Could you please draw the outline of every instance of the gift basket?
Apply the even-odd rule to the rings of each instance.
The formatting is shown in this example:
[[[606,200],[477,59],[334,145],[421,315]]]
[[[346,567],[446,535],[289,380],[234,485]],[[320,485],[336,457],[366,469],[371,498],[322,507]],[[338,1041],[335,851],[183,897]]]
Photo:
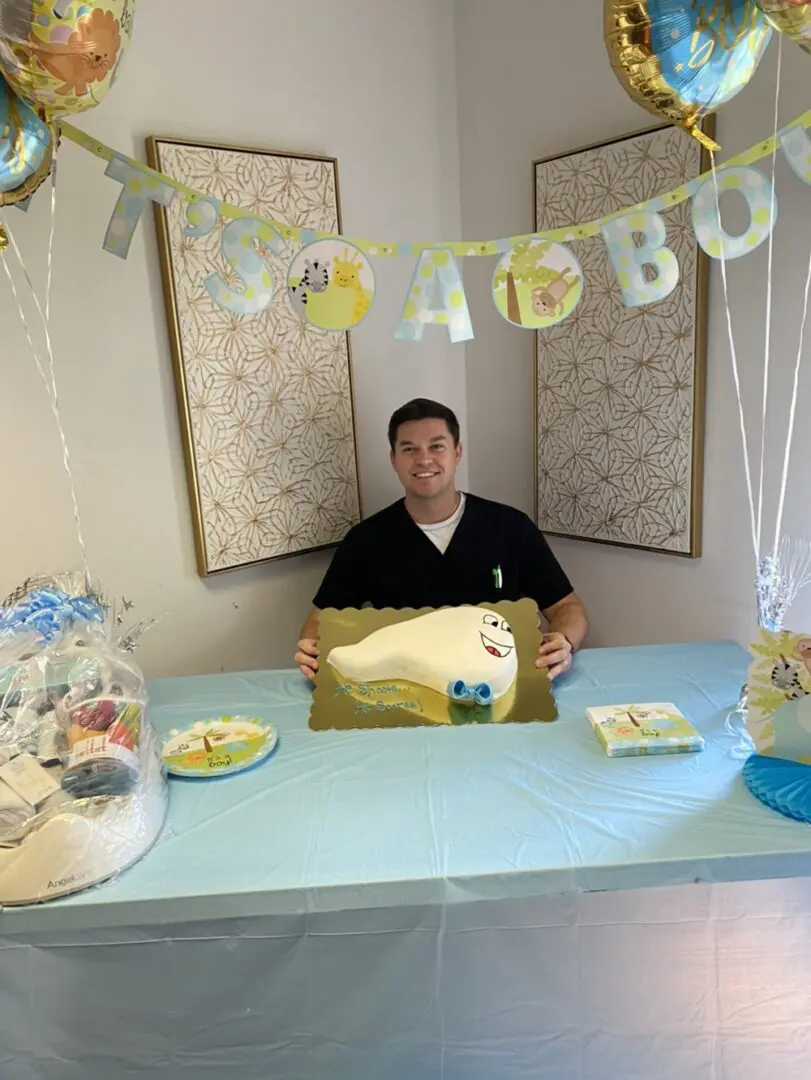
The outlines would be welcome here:
[[[0,607],[0,905],[30,904],[64,896],[101,882],[134,863],[157,841],[167,811],[167,785],[157,739],[147,719],[147,696],[144,677],[131,655],[144,623],[122,633],[97,592],[87,586],[84,575],[70,574],[28,580]]]

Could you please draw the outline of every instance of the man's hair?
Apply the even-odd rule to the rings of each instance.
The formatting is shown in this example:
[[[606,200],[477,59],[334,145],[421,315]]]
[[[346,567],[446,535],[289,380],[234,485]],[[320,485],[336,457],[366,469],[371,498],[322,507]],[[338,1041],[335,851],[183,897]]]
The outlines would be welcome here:
[[[440,403],[424,398],[416,398],[401,406],[392,414],[388,428],[388,438],[391,449],[395,449],[399,428],[406,423],[427,419],[436,419],[445,421],[453,441],[454,445],[458,445],[460,437],[460,425],[455,413],[448,407]]]

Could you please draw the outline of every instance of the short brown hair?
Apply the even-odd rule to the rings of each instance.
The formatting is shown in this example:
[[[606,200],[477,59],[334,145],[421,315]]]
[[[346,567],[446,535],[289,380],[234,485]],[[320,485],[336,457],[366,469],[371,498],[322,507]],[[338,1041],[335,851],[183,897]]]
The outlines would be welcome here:
[[[458,445],[460,437],[460,425],[455,413],[448,407],[440,403],[424,398],[415,398],[400,407],[391,415],[388,427],[388,438],[391,450],[395,449],[396,442],[399,429],[403,424],[424,419],[436,419],[445,421],[454,444]]]

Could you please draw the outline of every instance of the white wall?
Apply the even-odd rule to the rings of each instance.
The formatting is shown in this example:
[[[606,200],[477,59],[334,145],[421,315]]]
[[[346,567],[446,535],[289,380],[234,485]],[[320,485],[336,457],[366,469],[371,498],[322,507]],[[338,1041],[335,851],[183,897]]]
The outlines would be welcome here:
[[[627,98],[610,71],[602,42],[602,0],[557,5],[539,0],[341,0],[242,0],[224,28],[217,5],[185,0],[139,0],[135,40],[124,74],[105,104],[77,122],[117,148],[143,158],[143,139],[151,133],[338,156],[345,230],[404,239],[504,235],[532,228],[532,159],[649,126],[650,118]],[[101,251],[101,240],[118,191],[96,160],[67,143],[60,151],[53,324],[64,419],[72,452],[92,569],[113,594],[131,598],[140,616],[166,612],[166,619],[145,638],[139,656],[150,675],[285,665],[303,615],[330,556],[303,556],[205,581],[197,578],[152,218],[145,216],[126,263]],[[396,343],[392,336],[411,268],[403,259],[378,264],[379,293],[372,316],[352,335],[363,503],[369,513],[399,492],[386,460],[385,423],[392,408],[417,393],[439,397],[465,417],[471,488],[533,511],[533,335],[504,324],[489,301],[490,261],[469,260],[464,268],[477,339],[466,347],[444,344],[442,331],[428,331],[423,346]],[[712,280],[707,417],[704,557],[698,562],[562,540],[554,545],[593,614],[593,644],[736,636],[745,641],[753,627],[752,574],[742,469],[718,272]],[[77,553],[58,440],[4,278],[0,275],[3,351],[4,516],[0,592],[34,572],[77,564]],[[773,340],[774,384],[783,401],[795,347],[811,231],[811,193],[779,164]],[[755,425],[763,347],[766,247],[730,268],[736,333]],[[719,134],[727,155],[772,130],[775,45],[752,86],[720,113]],[[28,215],[6,215],[38,280],[43,280],[48,198],[41,195]],[[790,533],[808,534],[808,424],[800,420],[786,524]],[[796,49],[785,49],[780,113],[783,123],[804,109],[811,61]],[[780,437],[770,447],[766,522],[772,522]],[[811,595],[794,621],[811,627]],[[801,404],[807,414],[810,393],[806,377]]]
[[[76,122],[123,152],[144,159],[144,138],[152,134],[333,155],[339,159],[344,229],[356,234],[398,238],[457,236],[460,231],[452,4],[425,0],[296,0],[240,0],[222,20],[223,4],[194,0],[139,0],[133,46],[121,78],[104,105]],[[289,665],[294,642],[329,555],[301,556],[203,582],[197,577],[152,217],[145,215],[126,263],[101,251],[104,230],[119,190],[98,161],[68,143],[60,149],[53,319],[64,422],[72,452],[91,568],[112,594],[133,599],[138,616],[167,612],[166,619],[145,638],[138,657],[150,675]],[[59,447],[43,390],[29,355],[4,275],[0,275],[3,354],[1,451],[4,463],[1,592],[31,573],[77,565],[78,557]],[[466,415],[463,351],[443,343],[441,332],[429,333],[423,346],[395,342],[392,337],[411,271],[405,259],[378,265],[378,299],[370,318],[352,334],[362,501],[367,514],[396,496],[398,489],[388,464],[385,428],[391,410],[417,393],[437,397]],[[42,280],[47,233],[47,196],[40,195],[28,214],[6,214],[31,268]]]
[[[603,0],[552,3],[535,0],[455,0],[463,228],[466,235],[496,236],[527,231],[533,227],[533,160],[651,126],[651,117],[624,94],[609,65],[603,41]],[[704,557],[694,561],[574,541],[555,541],[553,545],[592,613],[592,645],[732,637],[748,642],[754,625],[753,564],[737,415],[734,399],[719,270],[712,274],[707,398]],[[469,265],[465,274],[477,339],[467,347],[468,453],[472,485],[483,495],[503,499],[533,513],[534,334],[506,325],[488,300],[492,266]],[[789,371],[794,361],[811,239],[811,192],[779,161],[777,187],[780,217],[775,235],[772,358],[774,401],[787,403]],[[750,411],[749,425],[759,433],[760,383],[764,352],[767,244],[729,268],[735,334]],[[777,46],[774,42],[752,85],[718,114],[722,160],[772,133]],[[811,374],[806,370],[785,522],[789,534],[811,536],[807,463],[811,449],[807,417],[811,396]],[[779,122],[786,123],[807,108],[811,59],[794,46],[784,46]],[[773,529],[777,472],[782,456],[784,415],[777,410],[770,422],[764,519]],[[811,589],[793,612],[797,627],[811,627]]]

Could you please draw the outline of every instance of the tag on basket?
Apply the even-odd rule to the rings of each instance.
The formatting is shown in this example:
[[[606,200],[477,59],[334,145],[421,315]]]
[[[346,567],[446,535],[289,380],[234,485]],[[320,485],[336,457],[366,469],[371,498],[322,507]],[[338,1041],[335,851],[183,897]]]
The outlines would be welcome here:
[[[0,777],[8,786],[33,807],[37,806],[51,795],[60,790],[60,785],[36,759],[28,754],[21,754],[0,767]]]

